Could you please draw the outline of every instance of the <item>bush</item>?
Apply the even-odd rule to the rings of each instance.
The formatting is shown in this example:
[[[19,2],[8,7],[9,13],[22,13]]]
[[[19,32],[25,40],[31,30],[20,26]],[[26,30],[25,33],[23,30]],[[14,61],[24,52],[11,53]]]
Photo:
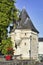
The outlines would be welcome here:
[[[2,43],[1,43],[0,50],[1,50],[2,54],[7,55],[8,54],[11,53],[12,55],[13,51],[12,50],[13,50],[13,45],[11,40],[11,38],[7,38],[6,40],[2,40]],[[11,49],[8,51],[8,48]],[[11,52],[12,51],[12,53]],[[12,49],[12,50],[11,50]],[[11,51],[10,50],[11,50]]]

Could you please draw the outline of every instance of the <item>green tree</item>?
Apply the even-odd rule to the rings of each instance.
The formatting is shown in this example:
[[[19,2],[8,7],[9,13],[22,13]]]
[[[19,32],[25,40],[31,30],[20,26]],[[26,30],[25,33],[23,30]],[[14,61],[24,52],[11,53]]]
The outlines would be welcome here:
[[[14,4],[15,4],[15,0],[0,0],[0,44],[2,40],[5,39],[6,39],[7,35],[7,28],[11,22],[15,20],[16,18],[17,20],[17,10]]]
[[[5,52],[4,55],[6,52],[5,47],[6,49],[6,46],[10,44],[11,45],[9,38],[8,40],[7,32],[7,28],[11,22],[12,22],[18,19],[17,13],[18,11],[15,5],[15,0],[0,0],[0,51],[2,51],[2,54],[5,49]],[[8,41],[9,41],[9,42],[8,43]],[[2,50],[2,48],[3,48],[3,49]]]
[[[5,40],[2,40],[2,42],[0,46],[0,49],[3,55],[4,53],[4,55],[8,54],[7,48],[13,48],[13,45],[10,37]],[[13,52],[13,51],[12,50],[12,52]]]

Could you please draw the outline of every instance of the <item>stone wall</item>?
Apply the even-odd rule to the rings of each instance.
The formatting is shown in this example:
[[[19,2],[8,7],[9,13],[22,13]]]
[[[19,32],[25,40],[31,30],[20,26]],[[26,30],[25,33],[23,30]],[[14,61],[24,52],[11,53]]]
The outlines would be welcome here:
[[[28,29],[21,29],[21,30],[20,29],[18,30],[17,28],[14,32],[11,33],[11,39],[13,41],[14,44],[13,44],[15,51],[14,55],[19,55],[22,54],[22,59],[30,59],[30,52],[31,52],[31,56],[33,59],[37,59],[38,56],[38,34],[36,32],[33,32],[34,31],[28,30]],[[15,42],[17,44],[17,49],[15,48]],[[31,38],[30,38],[31,35]],[[31,38],[33,38],[31,39]],[[20,42],[19,41],[20,41]]]
[[[6,61],[2,62],[4,61],[0,62],[0,65],[34,65],[34,62],[33,61],[25,60],[14,60],[12,61]]]
[[[31,43],[31,57],[33,57],[33,59],[38,59],[38,34],[37,34],[33,32],[32,31]]]

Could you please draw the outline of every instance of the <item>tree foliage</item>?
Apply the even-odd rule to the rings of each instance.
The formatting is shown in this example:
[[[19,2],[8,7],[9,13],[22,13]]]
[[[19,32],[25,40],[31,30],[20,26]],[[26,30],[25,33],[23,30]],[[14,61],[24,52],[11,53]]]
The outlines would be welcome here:
[[[12,46],[12,44],[10,43],[12,43],[8,37],[7,36],[7,28],[11,22],[13,22],[17,19],[18,19],[17,15],[17,11],[18,11],[15,5],[15,0],[0,0],[0,51],[2,51],[2,53],[6,54],[7,52],[6,53],[6,49],[8,46]]]
[[[4,40],[7,36],[6,32],[7,34],[7,28],[11,22],[15,20],[16,18],[17,20],[17,10],[14,4],[15,4],[15,0],[14,1],[12,0],[0,0],[0,44],[3,38]]]
[[[10,38],[5,39],[7,40],[2,40],[2,43],[0,45],[0,52],[1,50],[2,54],[6,55],[7,53],[8,55],[7,48],[13,48],[13,46],[12,42]]]

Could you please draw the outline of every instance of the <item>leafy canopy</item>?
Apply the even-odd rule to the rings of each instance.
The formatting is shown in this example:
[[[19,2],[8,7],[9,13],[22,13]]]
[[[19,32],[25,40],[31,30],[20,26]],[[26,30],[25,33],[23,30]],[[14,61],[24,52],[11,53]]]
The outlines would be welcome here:
[[[7,53],[6,48],[13,45],[12,44],[12,43],[8,37],[7,34],[8,33],[7,28],[11,22],[13,22],[18,19],[17,13],[18,11],[15,5],[15,0],[0,0],[0,52],[1,50],[3,54],[6,54]]]
[[[15,0],[0,0],[0,44],[3,38],[4,40],[7,36],[7,28],[11,22],[12,22],[18,18],[17,15],[17,10],[14,4],[15,4]]]
[[[2,42],[0,46],[0,51],[3,52],[1,53],[5,55],[8,54],[7,48],[13,48],[13,46],[12,42],[10,38],[5,39],[7,40],[2,40]]]

